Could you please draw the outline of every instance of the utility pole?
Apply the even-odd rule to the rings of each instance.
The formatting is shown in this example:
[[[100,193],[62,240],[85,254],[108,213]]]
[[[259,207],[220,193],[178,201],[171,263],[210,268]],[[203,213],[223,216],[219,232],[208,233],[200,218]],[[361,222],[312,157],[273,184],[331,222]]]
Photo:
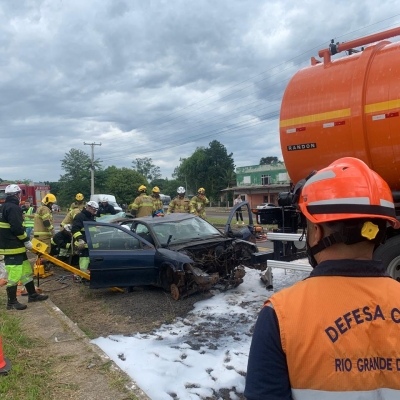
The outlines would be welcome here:
[[[94,195],[94,146],[97,145],[101,146],[101,143],[88,143],[84,142],[84,145],[90,145],[91,147],[91,195]]]

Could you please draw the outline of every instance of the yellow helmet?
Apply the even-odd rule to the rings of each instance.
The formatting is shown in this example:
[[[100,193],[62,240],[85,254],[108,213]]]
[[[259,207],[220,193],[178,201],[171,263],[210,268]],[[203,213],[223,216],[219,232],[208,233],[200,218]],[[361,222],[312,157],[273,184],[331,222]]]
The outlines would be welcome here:
[[[141,192],[146,192],[147,190],[147,189],[145,185],[141,185],[140,187],[139,185],[138,191]]]
[[[198,193],[201,194],[205,194],[205,189],[201,187],[201,188],[198,189]]]
[[[78,193],[75,198],[77,201],[81,201],[84,200],[84,197],[82,193]]]
[[[159,187],[155,186],[154,188],[153,186],[152,192],[155,193],[160,193],[160,191]]]
[[[46,205],[49,203],[56,203],[56,197],[52,194],[51,193],[47,194],[42,200],[42,203]]]

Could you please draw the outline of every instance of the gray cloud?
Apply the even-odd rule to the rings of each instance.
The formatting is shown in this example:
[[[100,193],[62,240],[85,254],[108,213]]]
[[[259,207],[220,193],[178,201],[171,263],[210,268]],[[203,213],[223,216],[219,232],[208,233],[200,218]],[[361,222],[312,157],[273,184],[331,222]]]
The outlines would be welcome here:
[[[329,3],[310,0],[300,3],[292,1],[226,0],[215,2],[208,0],[189,2],[182,0],[167,2],[159,0],[149,2],[120,0],[86,1],[25,0],[16,2],[3,2],[0,6],[1,33],[0,38],[0,116],[1,120],[0,139],[3,147],[0,179],[57,180],[62,173],[60,161],[72,147],[90,152],[83,142],[101,142],[102,146],[95,149],[96,156],[104,160],[103,165],[130,166],[133,158],[149,156],[159,165],[164,176],[170,176],[180,157],[187,157],[199,146],[206,146],[213,139],[220,140],[233,155],[237,166],[257,164],[261,157],[271,155],[281,157],[278,126],[280,100],[287,82],[297,70],[309,64],[309,60],[333,38],[342,41],[390,28],[399,23],[394,0],[381,1],[379,7],[371,0],[360,3],[339,1],[330,7]]]

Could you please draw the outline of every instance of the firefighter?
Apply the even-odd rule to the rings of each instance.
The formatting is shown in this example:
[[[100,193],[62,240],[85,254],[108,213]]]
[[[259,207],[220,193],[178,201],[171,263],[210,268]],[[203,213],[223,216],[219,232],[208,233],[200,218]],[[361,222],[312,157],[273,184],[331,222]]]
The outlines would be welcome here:
[[[63,220],[60,224],[61,229],[64,229],[64,226],[68,224],[72,224],[74,218],[77,214],[81,212],[81,210],[77,207],[70,210],[69,210]]]
[[[147,195],[147,189],[145,185],[142,185],[138,188],[139,196],[135,198],[134,202],[130,204],[129,208],[131,213],[134,218],[138,218],[152,215],[155,210],[153,206],[153,198]]]
[[[244,395],[248,400],[263,399],[370,399],[374,398],[395,399],[400,398],[400,380],[394,366],[399,359],[400,307],[400,283],[389,277],[381,261],[373,259],[374,248],[385,239],[387,226],[399,228],[400,224],[396,217],[392,194],[386,182],[361,160],[349,157],[338,160],[296,185],[294,196],[294,204],[305,218],[307,227],[306,248],[310,264],[314,269],[308,278],[274,294],[265,303],[256,323],[251,346]]]
[[[197,192],[197,196],[195,196],[189,201],[190,212],[206,220],[206,216],[205,207],[209,202],[209,201],[205,195],[205,189],[203,188],[199,188]]]
[[[18,310],[25,310],[27,306],[18,302],[17,297],[17,286],[19,281],[25,286],[28,293],[28,302],[33,302],[46,300],[49,296],[36,293],[33,278],[33,271],[27,256],[26,250],[32,249],[32,243],[29,239],[25,231],[23,224],[23,216],[21,208],[19,207],[21,195],[21,190],[19,186],[15,184],[10,184],[5,189],[6,199],[2,209],[2,213],[0,217],[0,255],[4,255],[4,261],[6,270],[8,274],[7,291],[7,310],[15,309]]]
[[[71,243],[72,239],[71,228],[72,228],[70,224],[66,224],[63,230],[61,230],[52,237],[51,242],[51,255],[56,256],[62,261],[66,262],[71,254],[72,248]]]
[[[85,230],[83,222],[88,221],[95,221],[95,217],[99,207],[98,203],[94,201],[90,201],[86,203],[86,207],[79,213],[75,217],[73,221],[71,231],[74,241],[74,246],[79,249],[79,266],[80,270],[84,272],[88,272],[89,264],[90,263],[89,254]]]
[[[25,201],[24,208],[23,206],[23,211],[24,225],[26,229],[27,236],[30,240],[31,233],[34,226],[34,209],[31,205],[29,201]]]
[[[160,189],[156,186],[154,186],[152,190],[152,194],[153,208],[153,215],[155,215],[155,212],[161,210],[163,211],[163,203],[160,196]]]
[[[54,231],[52,211],[52,205],[56,202],[56,198],[53,194],[49,193],[42,200],[42,204],[37,210],[35,214],[34,225],[34,237],[39,240],[45,243],[48,247],[45,251],[49,253],[51,248],[51,239],[55,233]]]
[[[112,205],[108,203],[108,201],[107,197],[104,196],[101,200],[101,203],[99,204],[99,208],[97,212],[97,217],[101,217],[105,215],[114,215],[117,213],[113,206]]]
[[[82,193],[78,193],[75,197],[75,201],[71,203],[69,210],[70,211],[75,208],[78,208],[81,212],[84,207],[85,207],[85,203],[84,196]]]
[[[189,213],[189,204],[190,200],[185,196],[185,188],[181,186],[177,189],[178,196],[173,199],[170,203],[167,212],[167,214],[174,213]]]

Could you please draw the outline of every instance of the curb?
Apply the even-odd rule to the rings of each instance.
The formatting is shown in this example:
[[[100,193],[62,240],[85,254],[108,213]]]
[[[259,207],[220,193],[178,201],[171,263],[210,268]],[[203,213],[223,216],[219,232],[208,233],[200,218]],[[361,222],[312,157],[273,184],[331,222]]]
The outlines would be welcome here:
[[[48,312],[60,320],[65,325],[80,339],[97,355],[104,360],[111,363],[113,370],[118,372],[127,378],[129,382],[126,387],[130,392],[136,396],[138,400],[151,400],[146,394],[114,361],[101,349],[97,345],[93,344],[84,332],[71,320],[63,313],[61,309],[56,306],[49,298],[41,304],[46,308]]]

